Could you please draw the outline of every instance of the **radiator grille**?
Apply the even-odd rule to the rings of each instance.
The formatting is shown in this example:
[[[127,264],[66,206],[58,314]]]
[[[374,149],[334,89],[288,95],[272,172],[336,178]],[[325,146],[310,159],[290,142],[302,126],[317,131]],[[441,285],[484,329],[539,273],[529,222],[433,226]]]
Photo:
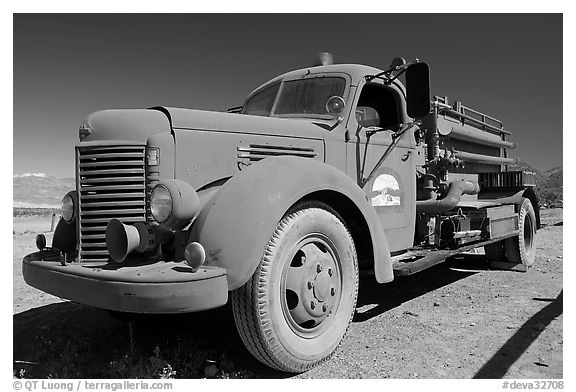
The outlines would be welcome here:
[[[80,261],[106,261],[109,257],[105,241],[105,232],[108,222],[115,217],[124,223],[132,224],[138,221],[145,221],[147,214],[146,195],[145,146],[128,145],[126,146],[94,146],[77,148],[77,183],[79,199],[79,227]]]

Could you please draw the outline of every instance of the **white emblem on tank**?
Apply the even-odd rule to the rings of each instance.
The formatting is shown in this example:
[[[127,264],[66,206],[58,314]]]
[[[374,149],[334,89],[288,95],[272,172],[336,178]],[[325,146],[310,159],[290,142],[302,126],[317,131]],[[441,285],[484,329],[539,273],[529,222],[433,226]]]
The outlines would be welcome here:
[[[381,174],[376,179],[372,187],[372,195],[371,202],[372,206],[397,206],[401,205],[401,193],[398,181],[392,174]]]

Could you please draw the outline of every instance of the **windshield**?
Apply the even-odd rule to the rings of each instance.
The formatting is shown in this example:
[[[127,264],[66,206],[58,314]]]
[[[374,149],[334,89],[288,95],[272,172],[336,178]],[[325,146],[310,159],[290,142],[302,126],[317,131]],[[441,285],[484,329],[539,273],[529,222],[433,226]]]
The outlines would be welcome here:
[[[317,77],[311,78],[285,81],[279,90],[280,84],[276,83],[263,89],[251,97],[244,106],[242,113],[251,115],[289,117],[300,117],[333,118],[334,116],[328,113],[326,105],[330,98],[336,96],[343,98],[346,85],[345,79],[341,77]]]
[[[338,96],[343,97],[346,81],[340,77],[324,77],[322,78],[314,78],[288,81],[284,83],[280,91],[274,114],[275,116],[294,115],[300,115],[313,117],[317,117],[317,115],[331,117],[327,110],[326,105],[329,99],[334,96]]]

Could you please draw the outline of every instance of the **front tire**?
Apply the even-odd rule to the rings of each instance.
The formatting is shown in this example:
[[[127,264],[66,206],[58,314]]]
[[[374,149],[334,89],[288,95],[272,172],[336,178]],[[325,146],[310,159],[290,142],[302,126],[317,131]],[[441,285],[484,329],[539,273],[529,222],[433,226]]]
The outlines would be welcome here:
[[[231,299],[236,326],[246,347],[261,362],[273,368],[283,371],[297,373],[305,371],[327,360],[335,351],[346,332],[355,310],[358,288],[358,264],[353,240],[343,221],[335,211],[326,204],[318,202],[305,202],[290,210],[278,224],[264,251],[260,264],[249,281],[242,287],[232,292]]]

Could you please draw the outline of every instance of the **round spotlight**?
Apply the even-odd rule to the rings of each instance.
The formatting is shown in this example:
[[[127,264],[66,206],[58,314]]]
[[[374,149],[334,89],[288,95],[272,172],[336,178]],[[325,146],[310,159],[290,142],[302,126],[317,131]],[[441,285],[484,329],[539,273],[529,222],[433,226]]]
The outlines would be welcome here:
[[[326,109],[328,113],[334,116],[339,116],[343,111],[345,106],[345,102],[343,98],[339,96],[333,96],[328,99],[328,100],[326,104]]]

